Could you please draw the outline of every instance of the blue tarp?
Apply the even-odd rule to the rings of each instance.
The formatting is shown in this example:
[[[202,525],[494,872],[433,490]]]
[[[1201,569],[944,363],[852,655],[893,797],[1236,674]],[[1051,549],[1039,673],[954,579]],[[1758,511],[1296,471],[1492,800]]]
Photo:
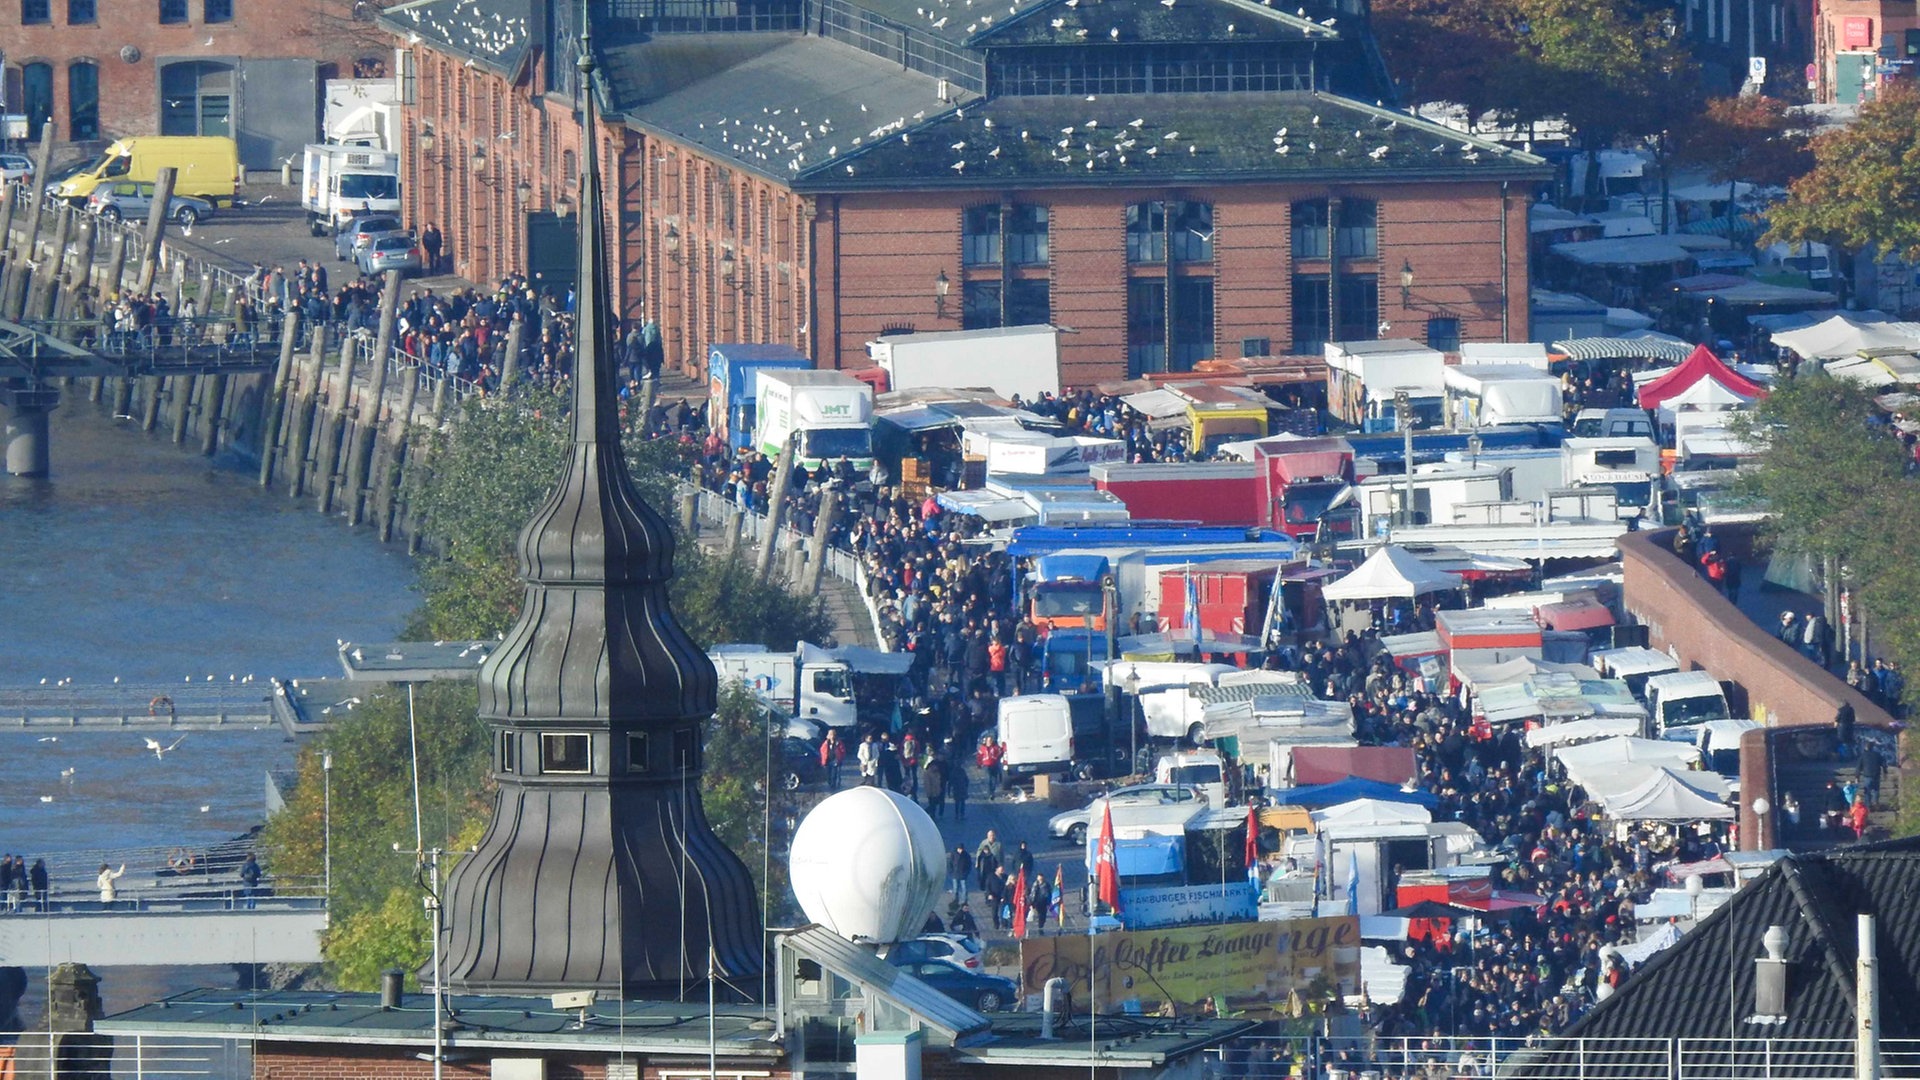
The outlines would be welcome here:
[[[1439,799],[1426,791],[1406,791],[1398,786],[1370,779],[1351,777],[1331,783],[1268,791],[1268,798],[1277,805],[1295,805],[1309,807],[1331,806],[1362,798],[1415,804],[1431,808],[1437,807]]]
[[[1184,837],[1175,835],[1150,835],[1137,838],[1115,839],[1115,861],[1119,875],[1124,878],[1178,874],[1183,868]],[[1090,874],[1094,872],[1098,841],[1098,823],[1089,832],[1085,862]]]

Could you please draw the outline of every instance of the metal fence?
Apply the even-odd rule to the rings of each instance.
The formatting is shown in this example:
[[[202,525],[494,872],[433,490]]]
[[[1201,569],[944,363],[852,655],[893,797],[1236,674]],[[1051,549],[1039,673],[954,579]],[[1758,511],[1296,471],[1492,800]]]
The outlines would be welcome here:
[[[0,1074],[22,1080],[51,1076],[49,1044],[55,1045],[59,1058],[59,1075],[113,1076],[133,1080],[165,1080],[169,1078],[215,1078],[219,1080],[243,1080],[252,1074],[252,1044],[241,1040],[226,1041],[136,1036],[124,1037],[84,1034],[51,1033],[44,1031],[0,1032]]]
[[[1691,1038],[1395,1038],[1362,1036],[1250,1036],[1232,1040],[1207,1054],[1206,1075],[1214,1080],[1773,1080],[1855,1080],[1855,1042],[1847,1039]],[[1884,1040],[1881,1044],[1881,1076],[1893,1080],[1920,1080],[1920,1040]]]
[[[828,547],[822,567],[823,571],[853,587],[866,610],[877,641],[884,647],[885,636],[878,608],[871,597],[864,568],[856,554],[842,548]],[[741,509],[738,504],[715,492],[702,488],[693,488],[697,493],[698,514],[702,520],[725,526],[734,511]],[[742,542],[760,543],[768,532],[766,515],[748,511],[742,514],[741,531]],[[781,530],[789,544],[812,545],[811,536],[789,528]]]

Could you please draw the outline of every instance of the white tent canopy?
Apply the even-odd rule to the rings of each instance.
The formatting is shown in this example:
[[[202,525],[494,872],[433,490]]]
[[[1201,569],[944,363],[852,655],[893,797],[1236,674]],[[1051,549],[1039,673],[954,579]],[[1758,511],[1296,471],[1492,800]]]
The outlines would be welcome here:
[[[1701,760],[1700,750],[1692,744],[1623,736],[1583,745],[1558,747],[1551,754],[1559,761],[1570,779],[1598,797],[1597,788],[1618,789],[1617,775],[1631,765],[1659,767],[1687,768]]]
[[[1596,740],[1597,739],[1634,735],[1642,729],[1645,720],[1641,717],[1600,715],[1577,720],[1535,728],[1527,733],[1526,742],[1530,748]]]
[[[1822,322],[1799,329],[1774,333],[1770,339],[1775,345],[1792,351],[1807,359],[1836,359],[1853,356],[1865,349],[1898,348],[1920,348],[1920,332],[1911,324],[1858,322],[1843,315],[1835,315]]]
[[[1591,665],[1554,662],[1522,656],[1498,662],[1470,659],[1461,660],[1454,665],[1454,672],[1464,683],[1477,688],[1525,682],[1540,674],[1569,674],[1577,679],[1596,680],[1601,676]]]
[[[1647,771],[1639,783],[1628,789],[1612,793],[1599,800],[1608,816],[1621,820],[1650,820],[1673,821],[1723,820],[1734,817],[1734,808],[1724,802],[1724,783],[1717,785],[1705,782],[1708,777],[1719,779],[1717,774],[1696,772],[1681,773],[1669,768],[1654,768]],[[1717,796],[1711,789],[1715,787],[1722,789]]]
[[[1326,600],[1355,601],[1387,598],[1406,598],[1458,589],[1463,582],[1457,575],[1432,569],[1414,555],[1397,546],[1384,545],[1357,568],[1338,580],[1323,587],[1322,594]]]
[[[1313,811],[1310,816],[1318,828],[1324,829],[1329,826],[1343,826],[1351,828],[1390,825],[1419,825],[1432,823],[1432,813],[1426,807],[1411,803],[1362,798]]]

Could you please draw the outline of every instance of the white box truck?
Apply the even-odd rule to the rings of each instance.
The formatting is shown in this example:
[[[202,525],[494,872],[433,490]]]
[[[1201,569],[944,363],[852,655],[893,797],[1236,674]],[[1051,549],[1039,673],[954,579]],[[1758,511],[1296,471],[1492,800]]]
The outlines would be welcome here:
[[[401,211],[399,160],[397,152],[353,145],[309,144],[305,147],[303,166],[302,207],[307,212],[310,231],[315,236],[327,235],[357,213],[397,213]]]
[[[721,682],[738,681],[790,718],[787,735],[817,743],[825,726],[851,731],[857,720],[853,674],[848,663],[806,657],[805,651],[771,651],[761,645],[715,645],[709,654]]]
[[[795,463],[812,470],[824,462],[831,463],[845,457],[855,469],[864,474],[873,464],[872,433],[873,395],[869,385],[841,372],[828,370],[761,370],[754,373],[757,379],[755,445],[768,456],[777,456],[792,438],[798,437]]]
[[[1058,329],[1049,325],[1029,325],[959,331],[889,335],[868,342],[869,357],[888,373],[890,391],[930,388],[987,389],[1002,397],[1034,401],[1043,393],[1058,395],[1060,391]]]

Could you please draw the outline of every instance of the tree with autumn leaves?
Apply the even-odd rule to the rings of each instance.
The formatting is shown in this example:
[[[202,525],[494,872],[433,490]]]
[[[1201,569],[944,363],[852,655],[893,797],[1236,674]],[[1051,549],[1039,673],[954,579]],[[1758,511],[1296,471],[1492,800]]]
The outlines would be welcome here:
[[[1793,182],[1787,199],[1771,211],[1769,241],[1820,242],[1855,250],[1877,249],[1920,263],[1920,92],[1902,84],[1886,87],[1876,99],[1861,106],[1857,119],[1848,126],[1818,136],[1812,143],[1813,169]]]

